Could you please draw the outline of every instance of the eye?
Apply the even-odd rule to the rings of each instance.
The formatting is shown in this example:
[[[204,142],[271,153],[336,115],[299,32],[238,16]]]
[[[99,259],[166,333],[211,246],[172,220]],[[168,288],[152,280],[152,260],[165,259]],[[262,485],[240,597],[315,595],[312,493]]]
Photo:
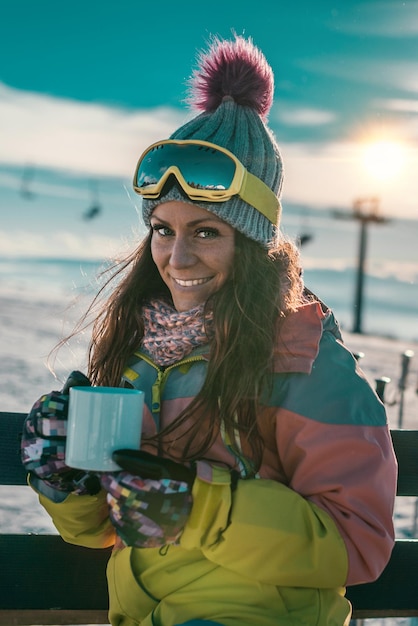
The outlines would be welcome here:
[[[215,238],[219,236],[219,231],[215,228],[201,228],[196,231],[196,233],[197,237],[205,239],[211,238]]]
[[[166,237],[169,236],[173,234],[173,232],[170,228],[166,226],[161,224],[156,223],[152,225],[152,229],[154,233],[158,233],[157,234],[162,237]]]

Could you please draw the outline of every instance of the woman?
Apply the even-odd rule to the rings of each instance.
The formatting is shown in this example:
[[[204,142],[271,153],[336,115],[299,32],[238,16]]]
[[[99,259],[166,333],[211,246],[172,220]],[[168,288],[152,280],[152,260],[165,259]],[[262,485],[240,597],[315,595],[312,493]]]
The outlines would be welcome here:
[[[263,55],[251,42],[237,36],[233,42],[215,40],[192,78],[193,102],[202,112],[165,140],[150,146],[140,158],[133,185],[143,199],[143,217],[150,233],[118,271],[118,283],[95,322],[89,354],[88,384],[135,387],[146,393],[141,452],[133,459],[119,458],[123,471],[99,477],[72,471],[65,464],[65,431],[69,389],[41,397],[27,418],[21,456],[42,502],[65,541],[91,547],[115,546],[108,567],[111,624],[157,626],[216,624],[225,626],[340,625],[349,623],[351,611],[343,587],[377,579],[389,558],[393,544],[392,512],[396,487],[396,465],[384,409],[344,344],[332,313],[303,287],[297,249],[279,234],[280,203],[283,169],[279,149],[265,121],[272,102],[273,74]],[[167,481],[147,477],[143,461],[169,472]],[[58,442],[46,438],[43,429],[64,434]],[[41,415],[46,426],[36,432],[35,422]]]

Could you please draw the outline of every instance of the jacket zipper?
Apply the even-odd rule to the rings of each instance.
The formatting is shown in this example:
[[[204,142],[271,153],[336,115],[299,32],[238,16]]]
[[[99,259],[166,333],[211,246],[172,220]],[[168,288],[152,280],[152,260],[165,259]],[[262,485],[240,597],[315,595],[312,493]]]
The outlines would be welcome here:
[[[194,362],[207,360],[201,355],[197,355],[188,357],[164,369],[162,369],[155,364],[148,356],[140,352],[135,352],[134,354],[156,370],[157,374],[157,377],[151,388],[152,408],[151,406],[152,413],[160,413],[161,391],[164,386],[169,374],[171,370]]]

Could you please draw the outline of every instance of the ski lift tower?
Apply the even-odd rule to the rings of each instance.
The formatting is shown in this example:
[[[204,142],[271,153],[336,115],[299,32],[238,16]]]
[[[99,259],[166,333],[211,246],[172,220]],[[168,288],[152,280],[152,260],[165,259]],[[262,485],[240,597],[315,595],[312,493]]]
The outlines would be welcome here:
[[[354,316],[353,333],[362,333],[362,321],[363,299],[364,283],[365,267],[367,244],[367,237],[368,233],[367,228],[370,223],[376,223],[383,224],[390,220],[381,215],[380,210],[380,201],[378,197],[373,196],[371,197],[364,197],[356,199],[353,203],[353,208],[351,213],[337,211],[333,213],[337,217],[357,220],[360,224],[360,229],[358,257],[355,294],[354,309]]]
[[[378,197],[367,197],[355,200],[353,204],[353,212],[352,217],[360,222],[360,231],[356,285],[354,308],[354,318],[353,333],[362,333],[362,310],[364,282],[364,274],[367,244],[367,226],[371,223],[377,223],[381,224],[390,221],[380,214],[380,203]]]

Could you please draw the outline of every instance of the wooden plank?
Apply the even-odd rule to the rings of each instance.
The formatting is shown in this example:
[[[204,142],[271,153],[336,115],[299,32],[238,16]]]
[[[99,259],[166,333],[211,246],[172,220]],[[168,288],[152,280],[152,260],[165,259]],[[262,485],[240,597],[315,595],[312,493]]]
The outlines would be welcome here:
[[[66,625],[104,624],[109,624],[107,611],[91,610],[83,610],[81,611],[69,610],[6,610],[0,612],[0,626],[45,626],[61,624]]]
[[[26,473],[21,463],[20,456],[20,444],[23,421],[27,414],[21,413],[0,412],[0,440],[1,444],[0,465],[0,484],[9,485],[22,485],[26,484]]]
[[[355,616],[357,618],[389,616],[418,616],[418,592],[416,576],[413,574],[417,571],[418,557],[418,539],[397,539],[389,563],[377,581],[361,585],[352,586],[347,589],[347,596],[353,605]]]
[[[108,604],[107,582],[105,572],[108,559],[110,555],[110,549],[91,549],[67,544],[57,535],[12,535],[0,535],[0,552],[3,565],[0,569],[0,611],[17,609],[28,610],[58,609],[63,610],[107,610]]]
[[[418,496],[418,430],[397,430],[391,430],[392,439],[399,466],[397,495],[404,496]]]

